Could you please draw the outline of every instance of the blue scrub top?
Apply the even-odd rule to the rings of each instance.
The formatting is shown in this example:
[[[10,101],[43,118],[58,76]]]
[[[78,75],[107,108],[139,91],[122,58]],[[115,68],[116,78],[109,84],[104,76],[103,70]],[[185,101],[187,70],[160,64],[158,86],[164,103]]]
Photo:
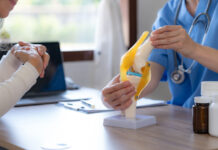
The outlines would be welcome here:
[[[218,74],[210,70],[198,63],[195,63],[191,70],[191,74],[185,73],[185,80],[182,84],[177,84],[173,83],[170,77],[172,72],[175,70],[173,52],[172,50],[155,49],[150,53],[149,61],[156,62],[164,67],[167,74],[167,79],[169,86],[170,91],[172,95],[172,99],[168,102],[171,104],[182,106],[187,108],[191,108],[194,102],[194,97],[200,95],[201,87],[201,81],[218,81]],[[211,21],[209,29],[204,42],[201,41],[204,35],[204,25],[200,22],[196,24],[190,36],[194,41],[203,45],[218,49],[218,19],[217,21],[218,15],[218,0],[212,0],[212,3],[209,9],[209,16],[211,17]],[[176,13],[175,13],[178,6],[179,0],[170,0],[159,12],[156,20],[153,26],[153,30],[157,29],[160,27],[167,25],[174,25],[174,20]],[[196,16],[200,13],[205,11],[207,4],[207,0],[200,0],[196,12],[196,14],[193,18],[188,11],[185,4],[185,0],[183,0],[182,6],[178,16],[177,25],[181,25],[188,32],[190,28],[195,16]],[[183,57],[184,61],[184,68],[187,69],[191,65],[193,60],[188,58]],[[178,64],[181,64],[181,56],[182,55],[178,54],[178,58],[177,60]],[[201,19],[206,20],[203,16]]]

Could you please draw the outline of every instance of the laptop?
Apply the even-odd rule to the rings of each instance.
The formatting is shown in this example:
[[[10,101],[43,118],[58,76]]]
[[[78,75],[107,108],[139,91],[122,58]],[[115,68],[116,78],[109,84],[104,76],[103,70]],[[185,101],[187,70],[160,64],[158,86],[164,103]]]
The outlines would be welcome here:
[[[45,71],[45,75],[44,78],[39,78],[37,79],[37,83],[25,94],[21,100],[17,102],[16,106],[23,106],[32,105],[47,104],[60,102],[67,101],[75,101],[83,99],[84,100],[88,99],[89,98],[85,95],[79,92],[80,91],[78,86],[73,85],[73,89],[71,85],[71,90],[67,90],[63,65],[62,52],[61,54],[59,42],[43,42],[41,43],[35,43],[37,44],[41,44],[47,47],[47,52],[48,52],[50,56],[50,60],[48,65]],[[8,44],[11,45],[6,47],[9,49],[14,44]]]

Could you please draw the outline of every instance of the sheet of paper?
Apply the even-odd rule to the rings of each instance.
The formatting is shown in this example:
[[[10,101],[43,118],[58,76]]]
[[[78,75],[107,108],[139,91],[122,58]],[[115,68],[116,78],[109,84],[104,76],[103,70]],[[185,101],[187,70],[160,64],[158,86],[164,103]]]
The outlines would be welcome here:
[[[85,104],[80,101],[72,102],[62,102],[58,104],[64,106],[64,107],[69,109],[86,113],[94,113],[101,112],[112,111],[114,110],[106,107],[105,107],[100,99],[93,99],[84,101],[92,106],[89,106]],[[144,98],[143,98],[137,101],[137,108],[151,107],[158,106],[162,106],[166,105],[166,101],[160,100],[155,100]]]

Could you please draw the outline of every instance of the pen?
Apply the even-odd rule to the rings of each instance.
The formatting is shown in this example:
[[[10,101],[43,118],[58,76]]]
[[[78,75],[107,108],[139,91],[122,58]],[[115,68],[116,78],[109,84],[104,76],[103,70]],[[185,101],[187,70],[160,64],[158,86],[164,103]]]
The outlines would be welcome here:
[[[75,99],[62,99],[57,102],[69,102],[80,101],[84,100],[83,101],[92,99],[90,98],[77,98]]]
[[[93,105],[83,100],[81,100],[81,103],[93,109],[95,108],[95,105]]]
[[[75,106],[71,103],[63,103],[64,107],[68,108],[69,109],[76,110],[74,111],[79,111],[85,108],[83,106],[81,107],[82,106],[77,107],[79,106]]]

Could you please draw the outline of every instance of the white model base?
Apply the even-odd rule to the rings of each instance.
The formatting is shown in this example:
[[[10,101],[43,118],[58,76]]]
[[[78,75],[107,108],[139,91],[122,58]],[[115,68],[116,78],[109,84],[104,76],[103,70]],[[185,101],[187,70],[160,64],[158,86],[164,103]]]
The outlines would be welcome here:
[[[132,119],[125,118],[125,116],[119,115],[118,115],[116,116],[109,117],[104,119],[104,125],[107,126],[118,127],[132,129],[136,129],[149,126],[157,124],[156,123],[156,117],[154,116],[137,115],[136,114],[136,118]]]

